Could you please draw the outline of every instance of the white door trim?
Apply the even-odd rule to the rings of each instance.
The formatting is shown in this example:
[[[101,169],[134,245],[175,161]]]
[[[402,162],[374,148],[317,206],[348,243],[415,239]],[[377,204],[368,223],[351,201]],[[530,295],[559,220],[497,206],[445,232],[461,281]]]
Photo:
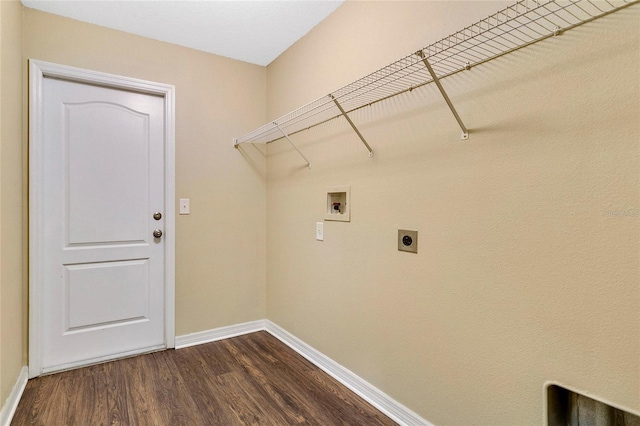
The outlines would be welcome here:
[[[43,81],[45,77],[55,77],[70,81],[82,82],[160,96],[164,98],[165,128],[165,232],[163,236],[165,247],[165,346],[172,349],[175,345],[175,86],[49,63],[36,60],[29,60],[29,377],[34,378],[42,373],[43,303],[42,272],[44,255],[43,248],[44,236],[37,230],[42,229],[46,214],[43,210],[43,117]]]

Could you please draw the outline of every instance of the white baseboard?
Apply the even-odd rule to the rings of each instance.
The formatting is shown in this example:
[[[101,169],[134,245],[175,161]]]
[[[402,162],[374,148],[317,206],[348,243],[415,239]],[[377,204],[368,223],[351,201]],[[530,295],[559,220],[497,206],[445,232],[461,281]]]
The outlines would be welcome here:
[[[433,426],[433,425],[405,406],[401,404],[354,373],[347,369],[269,320],[259,320],[175,337],[176,349],[182,348],[215,341],[264,330],[268,332],[358,395],[393,420],[401,425],[412,426]]]
[[[433,425],[405,406],[401,404],[357,375],[299,339],[269,320],[265,320],[267,331],[331,376],[392,419],[401,425],[414,426],[433,426]]]
[[[28,380],[28,367],[24,366],[21,371],[13,388],[9,396],[2,407],[0,414],[0,426],[9,426],[12,420]]]
[[[265,330],[265,320],[254,321],[203,331],[175,337],[175,348],[179,349],[201,344],[212,342],[254,332]]]

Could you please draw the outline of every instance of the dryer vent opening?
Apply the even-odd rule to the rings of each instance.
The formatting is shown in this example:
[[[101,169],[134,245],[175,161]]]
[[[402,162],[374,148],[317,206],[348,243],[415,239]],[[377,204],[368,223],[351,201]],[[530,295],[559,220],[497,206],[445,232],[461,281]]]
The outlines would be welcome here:
[[[556,385],[552,385],[547,388],[548,417],[547,422],[549,426],[640,426],[640,417],[632,413],[616,408],[604,403]]]

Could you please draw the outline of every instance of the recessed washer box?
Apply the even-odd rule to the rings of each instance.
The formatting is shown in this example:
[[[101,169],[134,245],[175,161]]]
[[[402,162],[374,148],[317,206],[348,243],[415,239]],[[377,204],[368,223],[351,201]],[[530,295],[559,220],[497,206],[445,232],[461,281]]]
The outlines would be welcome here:
[[[334,221],[341,221],[350,222],[350,207],[351,203],[350,194],[350,186],[335,186],[326,188],[326,210],[324,218],[325,220]]]

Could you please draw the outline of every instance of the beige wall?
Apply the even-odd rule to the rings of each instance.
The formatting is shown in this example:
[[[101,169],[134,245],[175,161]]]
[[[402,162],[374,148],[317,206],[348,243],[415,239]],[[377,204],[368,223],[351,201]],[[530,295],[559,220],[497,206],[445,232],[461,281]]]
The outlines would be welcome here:
[[[176,217],[176,334],[180,335],[263,318],[265,314],[265,157],[256,150],[239,151],[232,148],[232,138],[262,124],[265,118],[266,73],[265,68],[33,10],[25,9],[25,36],[24,57],[176,85],[176,198],[191,198],[191,215]]]
[[[640,208],[639,180],[640,126],[640,9],[632,7],[443,81],[472,135],[468,141],[459,140],[460,131],[434,85],[352,114],[376,154],[372,160],[344,120],[336,120],[293,137],[313,165],[310,171],[285,141],[269,145],[267,196],[267,317],[323,352],[435,424],[542,424],[544,382],[553,379],[634,410],[640,410],[640,220],[632,215]],[[500,5],[480,2],[347,2],[267,68],[268,119],[278,116],[436,40],[496,10]],[[352,185],[352,222],[325,222],[324,242],[315,241],[315,222],[323,220],[326,186]],[[419,254],[397,252],[396,232],[399,227],[419,230]],[[615,213],[632,209],[630,217]]]
[[[23,213],[22,151],[22,91],[21,87],[22,75],[22,5],[17,1],[0,1],[0,197],[0,379],[0,407],[5,402],[15,384],[21,369],[26,363],[24,356],[26,333],[23,322],[23,316],[26,308],[23,304],[23,265],[22,261],[23,241]]]

